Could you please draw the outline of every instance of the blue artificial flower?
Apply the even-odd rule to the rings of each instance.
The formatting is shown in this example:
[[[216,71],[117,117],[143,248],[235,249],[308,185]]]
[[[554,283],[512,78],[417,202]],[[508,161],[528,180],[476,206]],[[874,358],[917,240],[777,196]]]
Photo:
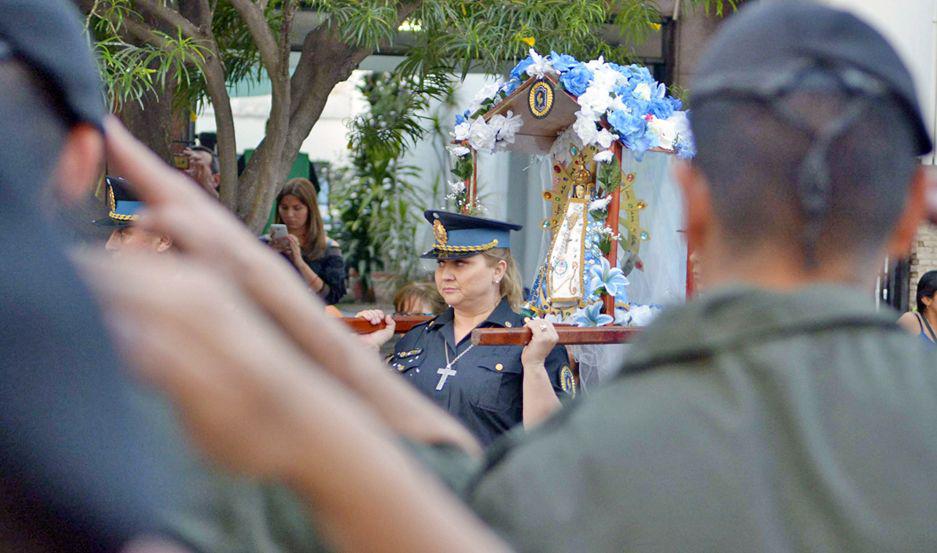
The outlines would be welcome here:
[[[611,267],[609,261],[603,257],[600,262],[594,265],[590,268],[589,275],[590,280],[588,288],[594,293],[602,289],[609,295],[614,296],[617,301],[627,302],[627,292],[626,288],[629,282],[619,267]]]
[[[646,133],[647,123],[643,117],[629,113],[623,110],[614,110],[608,115],[607,119],[609,123],[621,137],[623,142],[627,141],[628,137],[632,137],[638,135],[643,135]]]
[[[579,310],[572,315],[570,322],[580,327],[594,327],[606,325],[613,322],[613,318],[609,315],[600,313],[603,303],[598,301],[585,308]]]
[[[550,60],[554,68],[561,73],[571,70],[574,66],[581,65],[573,56],[563,54],[559,54],[554,51],[551,51]]]
[[[582,95],[587,89],[593,78],[593,74],[583,63],[578,63],[560,76],[560,81],[564,88],[570,93],[576,96]]]
[[[664,98],[656,98],[651,100],[648,107],[649,112],[659,119],[665,120],[671,117],[674,111],[673,104]]]
[[[524,76],[528,67],[533,64],[533,59],[529,56],[521,61],[511,70],[510,74],[511,80],[516,79],[520,81],[524,80]]]
[[[456,114],[455,119],[455,124],[457,125],[461,124],[467,120],[470,116],[471,115],[467,109],[464,113],[460,114]]]
[[[637,161],[642,161],[644,153],[645,153],[650,149],[659,146],[657,136],[651,133],[646,132],[639,135],[638,134],[627,137],[623,137],[622,142],[628,149],[632,151]]]
[[[682,101],[677,98],[670,96],[672,97],[667,97],[667,99],[671,104],[673,108],[673,111],[677,111],[681,110],[683,106]]]
[[[521,83],[520,79],[516,78],[512,78],[504,83],[501,88],[501,92],[506,96],[510,95],[512,93],[519,87]]]

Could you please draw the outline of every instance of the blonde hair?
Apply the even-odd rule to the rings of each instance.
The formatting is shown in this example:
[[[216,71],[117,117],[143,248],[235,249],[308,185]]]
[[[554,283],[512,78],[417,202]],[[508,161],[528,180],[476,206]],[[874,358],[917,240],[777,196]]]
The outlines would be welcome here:
[[[505,261],[507,265],[505,273],[500,283],[500,294],[502,298],[506,298],[512,310],[517,311],[520,309],[523,303],[523,292],[522,281],[517,264],[510,252],[508,248],[495,248],[482,253],[490,266],[494,266],[500,261]]]
[[[407,303],[412,298],[425,303],[426,305],[430,306],[430,312],[435,315],[441,314],[446,309],[446,305],[442,297],[438,291],[434,283],[419,281],[415,281],[404,285],[397,292],[394,298],[395,311],[398,313],[403,313]]]
[[[313,259],[320,257],[326,252],[327,242],[322,217],[319,211],[314,185],[307,179],[299,177],[288,180],[284,187],[278,194],[275,201],[276,208],[275,223],[283,223],[279,213],[279,206],[285,196],[293,196],[306,206],[308,213],[307,219],[305,241],[301,246],[303,253]]]

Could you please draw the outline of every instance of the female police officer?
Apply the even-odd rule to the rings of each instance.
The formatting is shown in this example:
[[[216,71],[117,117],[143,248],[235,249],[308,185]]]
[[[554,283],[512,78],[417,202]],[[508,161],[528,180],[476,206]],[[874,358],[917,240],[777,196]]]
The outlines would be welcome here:
[[[535,318],[526,322],[533,335],[528,346],[474,346],[469,339],[473,329],[488,327],[517,327],[525,325],[525,319],[515,311],[523,301],[519,273],[510,252],[510,231],[522,229],[519,225],[442,211],[427,211],[424,216],[434,225],[435,247],[421,257],[438,259],[435,274],[436,286],[449,308],[439,316],[411,330],[397,344],[390,364],[421,391],[462,421],[485,446],[520,421],[528,427],[542,420],[559,407],[559,397],[575,394],[566,349],[556,345],[557,334],[549,322]],[[389,327],[364,337],[369,343],[379,346],[393,336],[393,321],[377,309],[357,314],[375,324],[386,318]]]

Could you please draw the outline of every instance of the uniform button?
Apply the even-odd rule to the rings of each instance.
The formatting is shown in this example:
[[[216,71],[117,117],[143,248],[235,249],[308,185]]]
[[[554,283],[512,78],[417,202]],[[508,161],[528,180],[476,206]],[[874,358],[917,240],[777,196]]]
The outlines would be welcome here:
[[[502,371],[503,369],[503,364],[499,363],[498,362],[495,366],[495,369],[498,371]]]
[[[510,321],[506,321],[505,323],[505,327],[510,328],[512,327],[512,323]]]

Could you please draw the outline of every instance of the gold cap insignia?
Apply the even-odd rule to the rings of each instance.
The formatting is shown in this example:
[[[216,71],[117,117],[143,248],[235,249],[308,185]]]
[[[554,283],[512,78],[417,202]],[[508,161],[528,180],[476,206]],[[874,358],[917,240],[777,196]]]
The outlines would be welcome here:
[[[447,234],[446,230],[440,221],[438,219],[434,221],[433,226],[434,235],[437,246],[445,246],[447,243]]]

